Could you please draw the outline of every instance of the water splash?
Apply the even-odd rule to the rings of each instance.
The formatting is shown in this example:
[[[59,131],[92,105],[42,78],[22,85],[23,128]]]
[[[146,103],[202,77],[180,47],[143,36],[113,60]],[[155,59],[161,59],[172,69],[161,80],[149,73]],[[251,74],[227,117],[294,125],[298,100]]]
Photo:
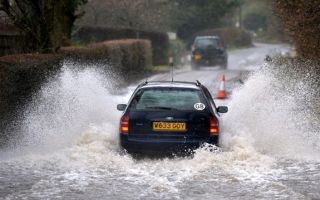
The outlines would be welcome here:
[[[66,63],[59,75],[51,80],[43,86],[39,94],[34,97],[32,102],[27,106],[22,115],[22,119],[19,125],[19,129],[16,134],[17,137],[14,148],[26,152],[26,149],[31,152],[43,153],[50,152],[72,146],[75,138],[87,130],[91,124],[99,124],[108,123],[108,131],[111,135],[115,134],[118,118],[121,114],[115,110],[117,102],[122,101],[126,96],[110,94],[114,89],[113,82],[116,81],[101,70],[94,66],[88,67],[81,70],[74,70],[72,64]]]
[[[23,114],[24,119],[21,125],[21,136],[18,143],[20,149],[28,148],[34,152],[40,153],[51,152],[68,147],[72,147],[79,137],[84,137],[80,140],[85,143],[86,140],[99,140],[92,134],[84,134],[87,130],[98,126],[104,128],[105,137],[107,137],[112,149],[118,148],[117,128],[120,112],[115,111],[116,103],[123,103],[127,101],[134,87],[129,87],[126,95],[115,95],[110,93],[115,77],[109,77],[96,68],[85,67],[81,70],[74,70],[70,63],[65,65],[60,75],[43,86],[41,91]],[[233,92],[232,100],[229,105],[230,111],[224,118],[224,124],[222,138],[223,147],[225,151],[270,154],[276,157],[301,158],[319,158],[319,131],[308,126],[311,118],[308,110],[302,109],[301,100],[296,97],[307,96],[308,88],[303,88],[306,84],[297,83],[298,87],[283,87],[275,73],[269,68],[265,68],[251,76],[244,86]],[[247,156],[238,154],[238,156]]]
[[[225,147],[232,149],[237,146],[234,142],[234,138],[240,137],[256,150],[264,154],[268,154],[277,157],[285,157],[291,159],[309,159],[319,161],[320,156],[319,139],[320,131],[309,122],[316,121],[314,111],[310,105],[317,102],[312,102],[309,97],[313,95],[312,88],[309,83],[312,79],[293,79],[288,78],[287,70],[275,70],[271,65],[253,74],[245,84],[245,85],[233,93],[232,100],[229,105],[230,112],[224,117],[224,143]],[[319,128],[319,122],[314,124]],[[278,67],[291,67],[289,66],[275,66]]]
[[[21,136],[18,142],[20,157],[4,160],[0,166],[0,172],[10,171],[23,179],[27,177],[36,179],[28,197],[41,198],[48,198],[59,195],[66,197],[71,193],[75,198],[77,194],[85,194],[88,199],[93,199],[100,195],[106,198],[129,198],[134,195],[138,198],[186,199],[194,197],[205,199],[215,198],[220,199],[241,195],[244,199],[265,198],[284,198],[301,199],[301,194],[290,189],[278,181],[284,171],[278,165],[278,158],[315,160],[319,159],[319,152],[314,143],[319,144],[318,132],[314,132],[305,122],[301,123],[301,119],[308,121],[312,117],[299,108],[296,96],[298,91],[294,88],[281,89],[281,85],[271,71],[261,70],[250,77],[243,87],[234,92],[229,106],[231,111],[223,118],[224,122],[222,138],[222,150],[206,146],[197,150],[192,158],[173,158],[135,160],[130,155],[124,154],[119,151],[117,130],[120,113],[115,108],[117,103],[126,103],[134,87],[129,87],[126,95],[115,95],[110,93],[110,80],[99,70],[92,68],[86,68],[76,71],[66,65],[60,75],[42,87],[41,91],[34,99],[33,103],[26,109],[21,127]],[[18,198],[26,198],[25,190],[21,190],[10,193],[7,197]],[[10,175],[3,179],[11,182],[14,175]],[[310,168],[315,167],[315,172],[318,168],[314,164]],[[284,163],[290,167],[291,163]],[[42,179],[37,181],[38,176]]]

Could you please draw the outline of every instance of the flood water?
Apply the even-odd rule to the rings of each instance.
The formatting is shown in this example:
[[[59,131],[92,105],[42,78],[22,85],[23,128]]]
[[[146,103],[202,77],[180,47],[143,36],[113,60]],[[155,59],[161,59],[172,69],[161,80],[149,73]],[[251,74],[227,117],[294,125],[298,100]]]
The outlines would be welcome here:
[[[15,134],[7,148],[0,150],[0,199],[320,199],[320,147],[319,130],[310,126],[311,116],[298,110],[294,97],[276,90],[272,84],[272,78],[263,72],[255,74],[240,88],[233,92],[232,98],[228,100],[229,112],[223,116],[222,148],[212,151],[209,146],[198,149],[193,157],[159,158],[135,159],[120,151],[118,143],[118,121],[121,113],[116,110],[116,104],[127,102],[134,87],[130,87],[121,93],[115,94],[108,79],[95,69],[87,69],[75,72],[66,66],[59,76],[45,84],[41,91],[21,114],[21,120],[18,124]]]

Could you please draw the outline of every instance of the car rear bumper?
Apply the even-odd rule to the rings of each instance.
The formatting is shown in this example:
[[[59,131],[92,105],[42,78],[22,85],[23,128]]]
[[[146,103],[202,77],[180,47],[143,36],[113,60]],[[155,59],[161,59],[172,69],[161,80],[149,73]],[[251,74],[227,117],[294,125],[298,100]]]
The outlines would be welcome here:
[[[120,145],[130,153],[146,153],[150,152],[159,153],[167,153],[186,152],[190,152],[195,149],[199,148],[202,144],[207,143],[211,144],[218,145],[219,141],[219,136],[213,136],[202,138],[188,137],[181,139],[171,139],[165,138],[167,139],[157,138],[158,139],[152,138],[137,138],[122,134],[120,137]]]

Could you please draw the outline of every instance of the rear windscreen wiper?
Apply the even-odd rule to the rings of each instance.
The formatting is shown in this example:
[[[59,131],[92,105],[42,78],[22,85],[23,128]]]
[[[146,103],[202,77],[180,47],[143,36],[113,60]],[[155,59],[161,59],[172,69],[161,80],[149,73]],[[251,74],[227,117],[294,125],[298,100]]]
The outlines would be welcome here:
[[[167,110],[177,110],[177,109],[169,107],[157,106],[152,106],[150,107],[145,107],[148,109],[154,109]]]

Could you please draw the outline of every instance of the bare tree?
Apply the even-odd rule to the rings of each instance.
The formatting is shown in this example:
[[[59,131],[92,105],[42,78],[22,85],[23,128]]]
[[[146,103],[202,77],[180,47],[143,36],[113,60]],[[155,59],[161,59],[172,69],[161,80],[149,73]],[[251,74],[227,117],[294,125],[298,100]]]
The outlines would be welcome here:
[[[0,0],[0,11],[5,12],[12,22],[21,32],[27,39],[26,45],[28,45],[28,49],[46,52],[56,51],[62,44],[70,38],[72,26],[76,18],[80,17],[82,13],[77,13],[78,7],[86,3],[86,0]]]
[[[139,30],[162,30],[168,28],[167,21],[169,14],[170,4],[171,4],[169,0],[110,0],[106,1],[102,0],[91,0],[88,4],[86,10],[88,14],[84,18],[80,23],[85,24],[91,24],[103,26],[122,28],[127,28]]]

